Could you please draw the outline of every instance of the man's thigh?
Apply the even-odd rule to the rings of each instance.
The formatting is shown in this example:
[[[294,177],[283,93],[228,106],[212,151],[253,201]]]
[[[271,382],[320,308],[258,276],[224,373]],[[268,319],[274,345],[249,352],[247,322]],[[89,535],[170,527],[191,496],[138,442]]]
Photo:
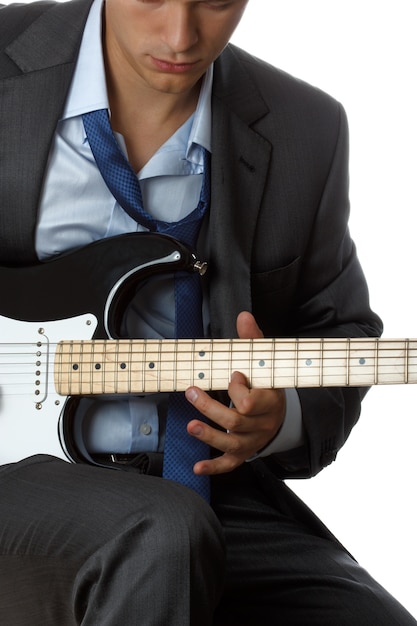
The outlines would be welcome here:
[[[68,626],[79,623],[96,625],[134,623],[141,616],[141,624],[163,624],[167,610],[173,623],[183,624],[184,615],[188,621],[199,619],[192,617],[207,602],[207,611],[212,610],[220,592],[224,560],[222,531],[217,519],[208,505],[190,490],[170,481],[135,473],[72,464],[43,455],[0,468],[1,517],[0,546],[0,623],[55,625]],[[200,563],[207,563],[207,588],[205,574]]]

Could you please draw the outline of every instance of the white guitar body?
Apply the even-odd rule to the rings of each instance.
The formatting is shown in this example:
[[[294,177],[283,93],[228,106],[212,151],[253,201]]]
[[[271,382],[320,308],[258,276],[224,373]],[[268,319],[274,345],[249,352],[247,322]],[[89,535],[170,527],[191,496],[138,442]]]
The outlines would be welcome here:
[[[96,330],[97,320],[93,315],[85,314],[69,319],[45,322],[24,322],[0,316],[0,323],[3,341],[0,348],[0,431],[1,435],[0,464],[15,462],[34,454],[43,453],[67,459],[65,442],[60,437],[60,417],[67,398],[56,394],[54,383],[54,362],[57,343],[64,338],[90,339]]]

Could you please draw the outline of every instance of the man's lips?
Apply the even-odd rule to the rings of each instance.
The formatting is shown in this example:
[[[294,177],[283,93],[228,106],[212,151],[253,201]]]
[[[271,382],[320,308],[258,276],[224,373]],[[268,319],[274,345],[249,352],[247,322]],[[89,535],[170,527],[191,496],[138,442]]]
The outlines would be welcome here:
[[[185,73],[194,69],[198,62],[178,63],[152,57],[153,63],[161,70],[165,72],[174,73]]]

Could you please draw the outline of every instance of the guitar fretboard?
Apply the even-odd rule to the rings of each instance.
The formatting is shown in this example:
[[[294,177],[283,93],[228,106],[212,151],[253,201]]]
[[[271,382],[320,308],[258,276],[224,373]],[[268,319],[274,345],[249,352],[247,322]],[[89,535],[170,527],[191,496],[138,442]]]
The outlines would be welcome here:
[[[368,386],[382,384],[396,384],[417,383],[417,340],[360,338],[356,339],[326,339],[182,340],[120,340],[62,341],[57,347],[55,365],[55,387],[63,395],[125,394],[182,391],[194,384],[206,390],[227,390],[232,371],[239,371],[245,374],[252,387],[263,388],[288,388],[346,386]]]

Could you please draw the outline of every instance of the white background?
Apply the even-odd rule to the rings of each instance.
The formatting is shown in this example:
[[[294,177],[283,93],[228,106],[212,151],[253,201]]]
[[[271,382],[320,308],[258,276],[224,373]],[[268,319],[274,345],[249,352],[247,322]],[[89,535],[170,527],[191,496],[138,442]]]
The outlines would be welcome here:
[[[384,318],[386,337],[417,337],[417,323],[414,312],[416,301],[414,278],[415,259],[416,169],[417,118],[416,71],[415,0],[363,0],[359,2],[348,0],[250,0],[246,13],[233,38],[234,42],[273,64],[323,89],[341,101],[347,110],[351,135],[351,228],[369,284],[373,308]],[[312,480],[292,482],[291,486],[313,509],[364,566],[417,617],[416,562],[417,557],[415,496],[416,464],[414,456],[417,433],[417,386],[399,386],[374,388],[364,402],[361,419],[335,463]]]

